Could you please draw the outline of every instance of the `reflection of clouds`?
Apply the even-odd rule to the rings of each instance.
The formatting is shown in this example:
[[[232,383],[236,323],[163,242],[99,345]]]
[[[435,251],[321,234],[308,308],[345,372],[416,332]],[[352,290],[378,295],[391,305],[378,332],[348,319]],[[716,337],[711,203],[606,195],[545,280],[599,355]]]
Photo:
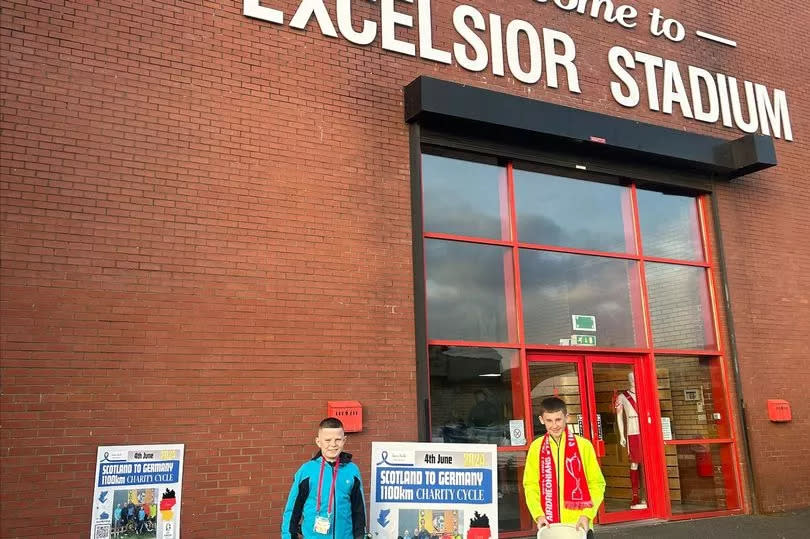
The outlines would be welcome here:
[[[628,196],[628,188],[526,171],[515,170],[515,193],[519,240],[523,242],[572,247],[596,250],[623,252],[627,251],[623,218],[622,198]]]
[[[540,215],[529,214],[528,212],[521,209],[519,203],[516,209],[518,218],[517,222],[518,226],[518,237],[519,241],[531,243],[540,243],[548,245],[557,245],[568,244],[565,240],[567,234],[557,224],[547,217]]]
[[[620,313],[624,312],[626,307],[620,304],[616,301],[603,301],[597,305],[598,310],[603,312]]]
[[[610,223],[596,224],[599,220],[588,217],[589,228],[564,228],[553,222],[550,218],[540,215],[523,215],[518,208],[518,237],[520,242],[612,252],[627,252],[623,229],[616,230],[616,223]]]
[[[581,281],[573,283],[569,280],[565,280],[554,284],[541,284],[528,289],[529,293],[547,297],[557,297],[564,294],[570,302],[593,302],[603,294],[603,288],[595,285],[599,284],[586,281]],[[524,286],[524,299],[526,290]]]
[[[425,249],[428,268],[428,279],[444,286],[454,286],[462,288],[465,293],[474,293],[467,286],[472,286],[503,292],[504,260],[511,265],[511,257],[507,257],[509,249],[502,247],[473,244],[440,240],[426,240]]]
[[[701,348],[714,345],[713,326],[705,322],[710,317],[711,309],[708,303],[709,298],[706,272],[704,268],[661,263],[647,263],[645,267],[646,271],[653,337],[656,346],[668,348]],[[673,320],[679,321],[674,325]]]
[[[560,284],[553,285],[549,284],[542,284],[532,287],[528,289],[530,293],[534,292],[540,295],[549,296],[557,296],[563,293],[567,293],[567,284],[564,283]],[[523,288],[524,298],[526,293],[527,288],[525,286]]]
[[[520,251],[521,269],[521,283],[527,341],[545,344],[558,344],[560,339],[569,338],[573,332],[570,316],[574,314],[591,314],[597,317],[597,344],[604,346],[618,346],[635,345],[634,328],[631,309],[628,271],[635,271],[634,262],[599,257],[526,250]]]
[[[434,280],[430,279],[427,282],[427,286],[430,291],[429,295],[431,299],[438,301],[454,300],[458,298],[462,295],[462,289],[457,286],[447,284],[443,284]]]
[[[701,240],[698,233],[698,219],[696,203],[694,197],[667,194],[640,189],[637,192],[639,211],[639,218],[644,249],[647,254],[677,259],[701,259]]]
[[[431,339],[454,339],[476,341],[507,341],[505,325],[505,309],[503,305],[503,297],[496,297],[492,294],[488,295],[480,294],[468,296],[462,301],[435,300],[428,292],[429,310],[428,318],[429,328],[429,335]]]
[[[471,204],[458,201],[458,193],[450,189],[446,190],[442,189],[439,193],[431,193],[431,197],[441,199],[431,204],[426,203],[425,220],[425,231],[477,237],[501,239],[501,221],[498,215],[487,215],[482,212],[480,207],[475,207]]]
[[[546,252],[523,249],[520,254],[524,315],[527,337],[530,342],[558,344],[560,338],[569,338],[572,333],[570,318],[571,314],[592,314],[597,316],[598,340],[604,346],[636,345],[630,300],[628,271],[635,272],[635,262],[591,256]],[[508,248],[438,240],[426,240],[425,247],[428,273],[427,288],[429,337],[433,339],[451,339],[485,341],[504,341],[509,338],[506,317],[506,294],[504,282],[504,265],[511,271],[511,255]]]
[[[487,238],[501,238],[500,193],[500,184],[505,176],[505,169],[502,167],[425,154],[422,157],[423,207],[425,230],[429,232],[437,232]]]
[[[604,293],[604,289],[596,286],[599,283],[595,283],[587,281],[580,281],[568,288],[567,295],[569,302],[592,303],[599,300],[601,295]]]
[[[425,244],[427,275],[428,322],[430,338],[439,339],[460,339],[482,341],[502,341],[507,339],[504,276],[504,260],[510,261],[508,248],[428,239]]]

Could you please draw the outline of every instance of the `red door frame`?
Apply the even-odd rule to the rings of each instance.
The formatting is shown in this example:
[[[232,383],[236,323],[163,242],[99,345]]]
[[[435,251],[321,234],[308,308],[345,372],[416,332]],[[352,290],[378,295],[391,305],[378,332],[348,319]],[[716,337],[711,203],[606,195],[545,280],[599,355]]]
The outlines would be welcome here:
[[[650,449],[643,452],[642,470],[646,487],[648,508],[643,510],[634,510],[606,513],[603,505],[599,508],[598,523],[603,524],[643,520],[666,517],[668,502],[668,487],[662,440],[660,433],[660,423],[655,416],[657,409],[657,380],[653,369],[648,367],[647,354],[589,353],[579,350],[569,354],[557,353],[527,352],[527,365],[534,363],[570,363],[577,366],[581,405],[584,418],[582,435],[590,440],[596,447],[597,428],[593,368],[595,364],[618,364],[631,366],[636,380],[640,428],[645,447]],[[531,408],[530,387],[526,384],[526,405]]]

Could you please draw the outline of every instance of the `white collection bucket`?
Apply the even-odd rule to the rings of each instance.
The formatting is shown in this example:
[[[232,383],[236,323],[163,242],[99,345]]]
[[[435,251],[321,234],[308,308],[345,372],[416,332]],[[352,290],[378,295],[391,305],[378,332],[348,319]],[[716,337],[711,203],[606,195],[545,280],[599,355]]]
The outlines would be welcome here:
[[[587,531],[577,530],[574,525],[562,524],[551,524],[540,529],[537,534],[537,539],[585,539],[587,535]]]

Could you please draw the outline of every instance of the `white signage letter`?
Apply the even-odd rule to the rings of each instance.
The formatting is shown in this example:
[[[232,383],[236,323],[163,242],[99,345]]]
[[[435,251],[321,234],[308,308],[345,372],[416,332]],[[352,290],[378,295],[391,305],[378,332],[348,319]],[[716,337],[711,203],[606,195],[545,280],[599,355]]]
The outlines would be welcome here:
[[[409,28],[413,28],[413,20],[412,16],[397,12],[394,8],[394,0],[382,0],[381,21],[382,47],[387,50],[397,52],[411,56],[415,56],[415,45],[396,39],[395,30],[396,26],[404,26]],[[410,3],[414,0],[401,0]]]
[[[259,5],[259,0],[243,0],[243,14],[246,16],[262,20],[273,23],[279,24],[283,24],[283,15],[282,11],[270,8],[263,7]]]
[[[679,21],[670,18],[664,19],[659,8],[654,8],[650,14],[651,20],[650,30],[653,35],[658,36],[665,34],[667,38],[674,42],[678,42],[683,40],[685,36],[685,28]],[[673,33],[673,26],[675,30]],[[663,23],[660,21],[663,19]]]
[[[498,76],[505,76],[504,66],[503,43],[501,17],[495,14],[490,14],[489,18],[490,24],[490,37],[492,64],[492,73]]]
[[[557,73],[557,65],[563,66],[566,70],[568,87],[571,92],[577,93],[581,93],[578,78],[578,73],[574,61],[576,54],[575,44],[571,37],[564,33],[558,31],[547,29],[543,29],[543,44],[545,55],[547,78],[549,87],[558,88]],[[557,41],[563,45],[563,54],[558,54],[555,48]]]
[[[484,70],[488,62],[488,54],[486,46],[482,39],[472,30],[466,24],[466,18],[471,18],[475,29],[480,30],[486,30],[485,20],[482,14],[474,7],[465,5],[460,5],[455,8],[453,15],[453,23],[456,30],[463,39],[471,46],[475,53],[475,58],[471,60],[467,54],[467,49],[465,45],[461,43],[454,43],[453,48],[455,57],[459,65],[465,69],[476,72]]]
[[[678,102],[684,117],[693,118],[687,94],[678,66],[677,62],[670,60],[665,60],[664,64],[663,101],[662,113],[672,114],[672,108],[673,102]]]
[[[507,59],[510,70],[516,79],[527,84],[534,84],[540,80],[542,73],[542,53],[539,36],[534,26],[527,22],[519,19],[514,19],[508,24],[506,33],[507,55]],[[523,71],[520,62],[519,39],[519,32],[523,31],[528,38],[529,46],[529,71]]]
[[[604,5],[605,9],[604,16],[604,20],[610,23],[615,22],[615,18],[613,17],[614,5],[612,0],[592,0],[590,16],[595,19],[599,19],[599,11],[601,6]],[[580,2],[577,11],[582,14],[585,13],[588,0],[580,0]]]
[[[554,3],[560,8],[567,11],[571,11],[576,10],[578,6],[579,0],[554,0]]]
[[[322,0],[302,0],[290,23],[290,27],[304,30],[312,15],[314,14],[322,34],[332,37],[338,37],[337,33]]]
[[[615,100],[624,107],[633,107],[637,106],[640,100],[640,95],[638,85],[632,76],[620,65],[619,60],[623,61],[627,68],[631,69],[635,69],[635,63],[633,57],[630,52],[620,46],[615,46],[610,49],[608,57],[610,67],[613,72],[624,84],[628,90],[628,95],[622,94],[621,84],[614,81],[610,83],[611,92]]]
[[[756,101],[754,89],[752,83],[744,80],[744,84],[748,106],[749,121],[747,123],[743,117],[738,85],[736,79],[732,77],[728,77],[729,85],[729,92],[734,120],[737,126],[746,133],[756,133],[758,126],[758,121],[756,107]]]
[[[617,8],[615,19],[620,25],[628,29],[633,28],[638,24],[635,21],[638,13],[635,7],[628,5],[622,5]]]
[[[342,35],[349,41],[355,44],[362,45],[367,45],[373,42],[376,36],[377,26],[376,22],[364,20],[362,32],[356,32],[352,26],[351,15],[351,0],[337,0],[337,13],[338,27]]]
[[[644,64],[649,106],[650,109],[656,111],[660,110],[656,76],[655,71],[656,67],[663,68],[663,59],[659,57],[636,51],[634,55],[637,62]]]
[[[782,126],[784,121],[784,140],[793,141],[792,133],[786,97],[785,90],[775,89],[773,93],[773,104],[771,103],[767,88],[763,85],[757,83],[755,86],[756,97],[762,133],[768,136],[771,131],[769,125],[773,128],[773,136],[779,138],[782,136]]]
[[[729,97],[728,85],[727,83],[726,76],[722,74],[717,74],[717,80],[718,92],[720,100],[720,108],[724,127],[733,127]]]
[[[719,118],[719,104],[717,86],[714,77],[706,70],[689,65],[689,77],[692,100],[692,105],[695,118],[701,121],[712,123],[716,122]],[[704,110],[701,89],[701,82],[705,85],[708,98],[708,110]]]
[[[419,49],[420,57],[447,64],[451,64],[452,60],[450,52],[435,49],[432,44],[432,17],[430,0],[418,0]]]

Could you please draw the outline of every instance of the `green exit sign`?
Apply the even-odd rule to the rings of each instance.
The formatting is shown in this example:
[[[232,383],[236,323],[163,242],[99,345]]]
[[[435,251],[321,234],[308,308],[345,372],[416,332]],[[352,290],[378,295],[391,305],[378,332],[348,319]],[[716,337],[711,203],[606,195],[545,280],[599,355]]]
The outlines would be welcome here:
[[[572,315],[572,326],[574,331],[589,331],[596,332],[596,317],[592,315]]]
[[[596,346],[596,335],[572,335],[571,344],[579,346]]]

